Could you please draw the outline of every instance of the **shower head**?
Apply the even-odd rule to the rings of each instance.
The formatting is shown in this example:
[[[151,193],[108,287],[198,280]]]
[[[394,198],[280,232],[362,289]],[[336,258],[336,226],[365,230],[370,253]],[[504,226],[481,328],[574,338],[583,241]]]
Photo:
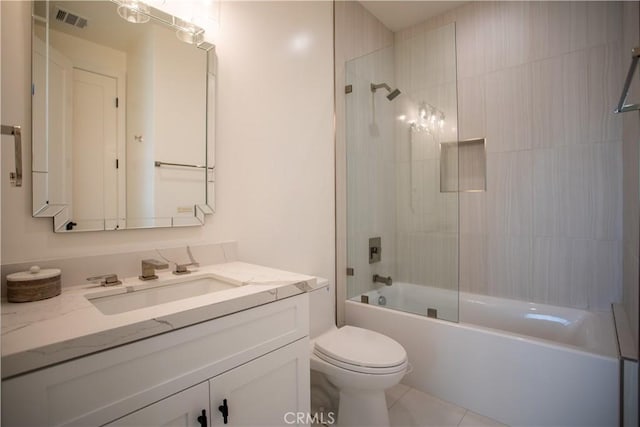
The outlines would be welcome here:
[[[392,90],[388,84],[384,83],[377,84],[371,83],[370,87],[372,92],[375,93],[378,89],[382,88],[386,89],[389,93],[386,98],[391,101],[392,100],[400,94],[401,92],[400,90],[396,88],[397,89]]]
[[[401,94],[401,92],[400,90],[396,88],[387,95],[387,99],[391,101],[392,100],[396,97]]]

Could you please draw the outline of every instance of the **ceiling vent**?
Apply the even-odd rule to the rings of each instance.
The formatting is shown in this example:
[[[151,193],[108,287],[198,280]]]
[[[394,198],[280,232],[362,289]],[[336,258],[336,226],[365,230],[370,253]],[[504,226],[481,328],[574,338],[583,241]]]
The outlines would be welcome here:
[[[88,21],[87,19],[76,14],[58,7],[57,6],[55,15],[55,19],[60,22],[76,27],[80,29],[84,29],[88,25]]]

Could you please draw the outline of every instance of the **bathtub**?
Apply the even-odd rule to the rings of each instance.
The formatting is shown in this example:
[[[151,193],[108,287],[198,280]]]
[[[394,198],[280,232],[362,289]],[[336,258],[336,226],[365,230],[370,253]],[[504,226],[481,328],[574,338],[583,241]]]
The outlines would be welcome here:
[[[405,347],[414,370],[404,378],[403,383],[512,426],[617,426],[619,401],[619,365],[616,336],[611,313],[580,310],[492,297],[468,293],[451,291],[404,283],[396,283],[364,294],[369,303],[362,303],[362,295],[345,302],[345,323],[378,331],[395,339]],[[425,317],[429,308],[436,308],[438,318]],[[459,313],[460,323],[455,323],[441,319],[456,320]],[[402,308],[405,312],[390,309]]]

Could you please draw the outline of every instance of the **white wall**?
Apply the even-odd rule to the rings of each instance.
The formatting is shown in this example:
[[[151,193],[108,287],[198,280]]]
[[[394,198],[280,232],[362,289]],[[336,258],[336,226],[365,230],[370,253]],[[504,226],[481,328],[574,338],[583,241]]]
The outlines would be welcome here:
[[[221,13],[221,38],[217,45],[219,61],[217,136],[216,214],[207,218],[207,225],[197,228],[53,234],[51,220],[31,218],[30,137],[30,9],[28,2],[2,2],[2,123],[23,125],[25,179],[23,188],[10,187],[8,177],[2,176],[2,264],[81,255],[100,254],[190,243],[235,240],[239,241],[239,259],[294,271],[330,277],[334,276],[334,238],[332,6],[330,2],[295,2],[223,3]],[[13,162],[9,144],[2,144],[2,170],[9,170]]]

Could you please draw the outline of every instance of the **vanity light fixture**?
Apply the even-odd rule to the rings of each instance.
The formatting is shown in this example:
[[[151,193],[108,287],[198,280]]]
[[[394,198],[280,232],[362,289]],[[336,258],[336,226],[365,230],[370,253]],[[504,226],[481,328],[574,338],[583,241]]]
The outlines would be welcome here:
[[[201,28],[192,23],[183,20],[179,18],[174,18],[174,27],[177,28],[176,33],[176,37],[180,40],[186,43],[191,44],[197,45],[201,44],[204,40],[204,29]]]
[[[410,122],[411,129],[418,132],[426,132],[432,135],[434,135],[440,132],[444,129],[445,119],[445,114],[435,107],[423,101],[418,108],[418,118]]]
[[[150,19],[150,13],[149,6],[142,2],[138,0],[121,0],[117,9],[119,16],[129,22],[134,23],[147,23]]]
[[[189,21],[177,17],[148,5],[138,0],[110,0],[118,5],[117,11],[120,16],[129,22],[136,23],[146,23],[152,18],[156,21],[161,22],[176,30],[176,35],[178,39],[186,43],[194,45],[201,49],[206,50],[212,49],[214,45],[204,40],[205,29]],[[156,1],[152,4],[165,3],[161,1]]]

